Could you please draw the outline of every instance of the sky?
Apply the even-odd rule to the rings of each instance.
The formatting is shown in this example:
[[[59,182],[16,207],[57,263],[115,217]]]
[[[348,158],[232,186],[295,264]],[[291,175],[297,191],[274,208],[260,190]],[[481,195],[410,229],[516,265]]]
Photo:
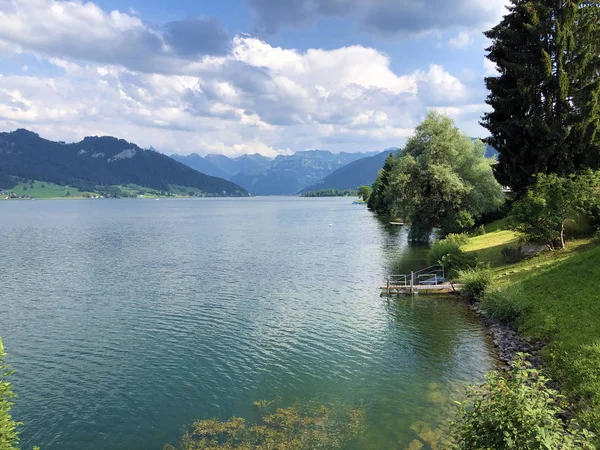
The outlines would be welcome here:
[[[442,111],[454,118],[458,126],[470,136],[485,137],[487,132],[477,123],[487,107],[484,77],[495,74],[495,68],[485,58],[487,41],[482,34],[501,20],[508,0],[97,0],[93,2],[45,0],[0,0],[0,132],[26,128],[48,139],[75,142],[89,135],[111,135],[170,154],[215,153],[230,156],[259,153],[269,157],[313,148],[341,152],[375,151],[402,146],[430,110]]]

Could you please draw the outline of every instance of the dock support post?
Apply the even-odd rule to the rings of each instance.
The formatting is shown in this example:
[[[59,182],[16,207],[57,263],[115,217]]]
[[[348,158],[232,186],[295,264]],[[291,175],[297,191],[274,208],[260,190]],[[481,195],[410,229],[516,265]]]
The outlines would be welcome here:
[[[388,277],[387,284],[387,290],[386,288],[387,297],[390,297],[391,295],[390,284],[390,280]]]
[[[410,288],[410,294],[413,295],[414,295],[414,273],[415,272],[411,271]]]

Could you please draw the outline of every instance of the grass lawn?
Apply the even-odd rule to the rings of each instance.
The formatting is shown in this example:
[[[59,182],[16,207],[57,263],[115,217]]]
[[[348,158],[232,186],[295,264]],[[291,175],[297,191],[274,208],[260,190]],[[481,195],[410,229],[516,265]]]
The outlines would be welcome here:
[[[36,199],[65,198],[71,197],[72,198],[79,198],[83,197],[84,192],[80,192],[77,188],[57,185],[52,183],[35,181],[31,185],[29,182],[25,183],[20,183],[14,187],[8,190],[8,192],[13,192],[20,197],[26,195],[28,195]]]
[[[596,433],[600,433],[600,248],[590,239],[570,240],[565,250],[550,252],[513,264],[505,264],[502,260],[501,249],[518,245],[518,237],[510,231],[502,230],[500,226],[496,231],[477,237],[470,238],[468,244],[463,247],[465,251],[477,253],[480,261],[491,263],[495,276],[495,287],[483,300],[483,306],[492,316],[516,322],[521,334],[546,342],[547,346],[542,352],[542,356],[552,378],[560,382],[562,390],[578,409],[577,418]]]

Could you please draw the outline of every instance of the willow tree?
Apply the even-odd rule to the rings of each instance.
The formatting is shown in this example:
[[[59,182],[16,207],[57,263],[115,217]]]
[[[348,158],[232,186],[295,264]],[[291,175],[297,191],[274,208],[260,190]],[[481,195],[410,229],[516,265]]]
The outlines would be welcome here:
[[[500,207],[503,202],[503,192],[492,172],[493,160],[485,159],[485,145],[480,141],[474,141],[467,136],[462,134],[449,117],[433,112],[416,128],[415,135],[409,138],[404,153],[396,159],[388,176],[388,186],[382,196],[386,208],[393,215],[401,218],[411,226],[411,239],[416,240],[428,240],[433,228],[440,228],[446,232],[458,232],[473,226],[477,218]]]
[[[483,116],[482,125],[492,133],[487,142],[499,151],[499,162],[496,171],[499,182],[510,186],[519,194],[524,194],[538,173],[553,173],[565,175],[600,164],[600,26],[598,22],[600,11],[600,0],[511,0],[508,13],[498,25],[484,34],[493,42],[488,49],[488,59],[496,65],[499,71],[499,75],[486,78],[486,86],[490,92],[487,101],[493,110]]]

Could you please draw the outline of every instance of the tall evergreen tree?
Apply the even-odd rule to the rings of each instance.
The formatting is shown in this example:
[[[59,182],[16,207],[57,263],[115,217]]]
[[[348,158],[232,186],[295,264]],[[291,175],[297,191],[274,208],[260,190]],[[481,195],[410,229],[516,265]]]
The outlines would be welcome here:
[[[385,198],[386,193],[390,182],[390,176],[396,160],[392,152],[390,153],[385,162],[383,167],[380,170],[377,178],[373,185],[373,192],[370,197],[368,203],[368,208],[380,215],[390,215],[390,210]]]
[[[485,34],[493,43],[488,49],[488,59],[497,65],[500,72],[498,76],[486,78],[486,85],[490,92],[487,102],[494,110],[484,115],[482,123],[491,133],[488,143],[499,151],[499,163],[496,169],[497,179],[521,194],[534,182],[536,173],[548,173],[569,174],[587,167],[597,167],[600,162],[600,152],[599,59],[598,53],[600,41],[598,20],[600,0],[511,0],[508,13],[500,23]]]

